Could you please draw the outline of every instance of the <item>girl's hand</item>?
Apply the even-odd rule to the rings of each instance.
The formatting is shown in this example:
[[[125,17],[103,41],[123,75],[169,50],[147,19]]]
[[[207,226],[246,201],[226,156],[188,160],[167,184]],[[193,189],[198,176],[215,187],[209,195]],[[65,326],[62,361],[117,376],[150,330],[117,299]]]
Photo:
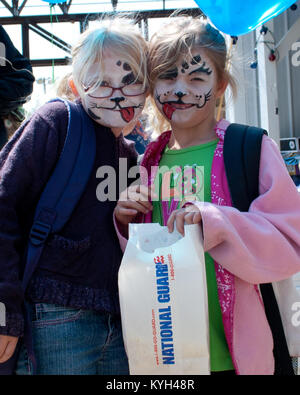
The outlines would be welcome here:
[[[185,207],[177,210],[174,210],[171,214],[168,220],[167,225],[168,229],[170,233],[173,232],[174,228],[174,223],[176,220],[176,227],[179,233],[183,235],[184,237],[184,225],[187,224],[201,224],[202,222],[202,218],[201,213],[199,209],[196,205],[190,204]]]
[[[149,188],[143,185],[135,185],[128,188],[120,194],[120,198],[114,211],[116,219],[123,225],[127,225],[134,220],[138,213],[146,214],[153,209],[152,204],[148,201],[153,197],[157,197],[152,188]]]
[[[13,354],[15,350],[18,340],[18,338],[16,337],[8,336],[4,335],[0,335],[0,363],[3,363],[7,361]]]

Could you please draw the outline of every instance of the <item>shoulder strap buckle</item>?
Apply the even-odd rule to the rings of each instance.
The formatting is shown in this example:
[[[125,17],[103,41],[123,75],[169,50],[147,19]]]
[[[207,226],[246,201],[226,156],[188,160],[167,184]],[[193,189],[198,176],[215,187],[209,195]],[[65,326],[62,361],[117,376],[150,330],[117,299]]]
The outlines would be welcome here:
[[[35,221],[32,226],[29,237],[30,241],[33,245],[38,246],[44,243],[49,235],[51,231],[52,226],[49,224],[45,223],[41,221]]]

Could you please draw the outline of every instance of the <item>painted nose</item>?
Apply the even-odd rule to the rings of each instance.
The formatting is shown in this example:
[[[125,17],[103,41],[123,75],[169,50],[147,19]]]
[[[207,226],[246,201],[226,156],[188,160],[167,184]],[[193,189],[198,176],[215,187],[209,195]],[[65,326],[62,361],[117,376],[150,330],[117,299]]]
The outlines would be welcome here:
[[[180,99],[186,95],[186,94],[180,91],[176,92],[175,91],[175,95]]]
[[[111,101],[116,103],[117,104],[118,104],[126,99],[123,97],[116,97],[114,98],[109,99],[111,100]]]

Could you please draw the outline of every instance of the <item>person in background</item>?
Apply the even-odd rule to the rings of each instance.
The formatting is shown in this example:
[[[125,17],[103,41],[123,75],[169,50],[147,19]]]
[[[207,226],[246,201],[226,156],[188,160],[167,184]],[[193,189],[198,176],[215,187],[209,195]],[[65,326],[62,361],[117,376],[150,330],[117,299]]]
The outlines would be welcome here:
[[[144,115],[143,118],[141,116],[140,118],[133,127],[128,127],[123,130],[123,134],[125,138],[129,140],[134,142],[135,144],[135,148],[137,152],[139,155],[143,155],[147,146],[150,141],[150,137],[146,130],[145,131],[146,127],[145,125],[146,121],[146,115]]]
[[[74,101],[76,100],[76,96],[73,92],[70,86],[70,81],[73,73],[69,72],[60,80],[57,88],[56,91],[57,96],[63,99]]]
[[[4,28],[0,24],[0,43],[1,47],[0,54],[0,150],[25,118],[25,114],[22,106],[29,98],[33,90],[33,84],[35,80],[30,62],[26,57],[22,56],[14,46]]]

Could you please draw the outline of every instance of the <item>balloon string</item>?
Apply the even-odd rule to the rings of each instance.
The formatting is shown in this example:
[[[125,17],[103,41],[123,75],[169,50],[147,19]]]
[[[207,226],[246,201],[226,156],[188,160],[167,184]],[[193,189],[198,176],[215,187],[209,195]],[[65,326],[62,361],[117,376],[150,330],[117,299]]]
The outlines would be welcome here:
[[[51,31],[51,39],[52,49],[53,47],[53,19],[52,10],[54,6],[54,4],[50,5],[50,15]],[[52,83],[54,84],[55,77],[54,74],[54,58],[52,58]]]
[[[229,71],[230,65],[230,60],[232,52],[234,39],[232,37],[230,45],[228,52],[228,57],[226,67],[226,71]],[[221,116],[221,113],[223,105],[225,92],[221,95],[220,102],[218,108],[217,117],[217,121],[219,121]]]

